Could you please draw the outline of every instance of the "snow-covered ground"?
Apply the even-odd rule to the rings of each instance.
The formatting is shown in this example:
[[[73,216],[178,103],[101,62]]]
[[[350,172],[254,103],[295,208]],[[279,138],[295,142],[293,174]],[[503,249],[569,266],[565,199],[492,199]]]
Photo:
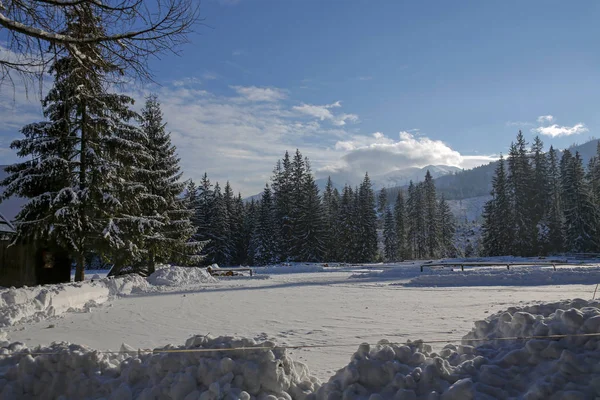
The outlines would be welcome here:
[[[457,344],[477,320],[508,307],[541,301],[547,302],[571,298],[592,298],[597,281],[586,284],[525,287],[506,286],[464,287],[411,287],[402,285],[421,275],[417,264],[407,263],[402,265],[339,266],[331,268],[305,266],[322,272],[298,272],[289,266],[265,268],[262,272],[270,274],[267,280],[264,274],[251,278],[210,280],[199,278],[195,285],[150,287],[78,313],[68,313],[35,322],[4,328],[10,340],[23,342],[28,346],[47,345],[54,341],[66,341],[96,349],[119,350],[124,343],[135,348],[153,348],[172,343],[183,343],[194,335],[227,335],[273,341],[281,345],[299,346],[310,345],[316,346],[337,345],[332,347],[290,350],[289,355],[298,361],[306,362],[312,374],[325,381],[347,363],[361,342],[376,343],[381,339],[402,343],[409,339],[438,339]]]

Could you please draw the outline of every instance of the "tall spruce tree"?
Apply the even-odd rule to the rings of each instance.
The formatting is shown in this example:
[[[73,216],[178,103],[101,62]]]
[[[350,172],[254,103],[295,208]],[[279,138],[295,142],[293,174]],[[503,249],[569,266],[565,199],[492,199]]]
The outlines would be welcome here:
[[[549,195],[549,203],[545,218],[548,231],[547,237],[548,243],[548,252],[553,253],[562,253],[565,240],[563,232],[563,213],[561,197],[561,175],[557,153],[551,145],[547,156]]]
[[[516,255],[525,256],[532,256],[536,251],[536,240],[537,236],[536,225],[534,218],[534,205],[532,201],[532,191],[533,191],[531,166],[529,160],[526,141],[521,131],[519,131],[516,142],[511,145],[508,159],[509,169],[508,180],[512,193],[514,209],[514,234],[513,247]]]
[[[291,164],[291,196],[290,200],[291,230],[292,237],[290,258],[293,260],[300,261],[304,236],[302,216],[304,205],[306,201],[306,188],[305,183],[307,172],[307,167],[306,162],[300,151],[297,149]]]
[[[357,229],[360,240],[357,244],[357,262],[369,262],[373,260],[377,254],[377,219],[375,197],[369,176],[366,174],[358,190],[356,199],[357,219]]]
[[[531,162],[533,172],[531,196],[532,223],[535,224],[535,232],[537,232],[535,252],[539,255],[547,254],[549,247],[549,233],[548,222],[546,218],[547,212],[550,207],[549,184],[547,157],[543,151],[543,143],[540,138],[536,136],[531,151],[532,155]]]
[[[318,187],[314,180],[309,170],[305,176],[304,189],[304,201],[301,207],[301,211],[297,222],[298,226],[297,230],[300,234],[299,238],[299,247],[298,251],[299,261],[314,262],[322,261],[326,251],[325,232],[326,226],[324,218],[325,217]]]
[[[84,280],[85,259],[92,253],[108,256],[125,253],[130,261],[143,258],[143,239],[154,221],[141,214],[139,201],[147,190],[143,182],[139,182],[141,164],[149,157],[143,144],[144,138],[143,131],[129,123],[140,117],[129,108],[134,100],[127,96],[108,93],[104,78],[118,69],[109,63],[100,63],[82,67],[78,60],[85,58],[98,59],[104,49],[95,41],[77,47],[77,58],[69,48],[58,49],[57,54],[62,52],[66,55],[55,62],[50,71],[55,77],[54,84],[43,101],[44,115],[48,121],[28,125],[21,130],[25,138],[13,142],[11,146],[19,156],[30,159],[6,168],[9,175],[2,183],[5,188],[4,197],[15,195],[29,199],[17,216],[17,241],[33,239],[55,243],[64,248],[76,261],[76,281]],[[102,23],[90,5],[80,4],[65,16],[66,34],[77,39],[103,33]]]
[[[271,190],[267,183],[264,189],[260,204],[258,208],[258,213],[251,246],[253,253],[252,257],[255,263],[262,265],[268,264],[276,261],[274,237],[273,232],[274,227],[273,212],[273,204]]]
[[[340,203],[339,216],[340,236],[340,259],[344,262],[350,262],[355,261],[357,252],[357,239],[359,235],[357,227],[357,222],[355,204],[355,197],[353,189],[348,185],[346,185],[343,190]]]
[[[276,219],[275,228],[277,232],[275,245],[278,258],[283,261],[291,259],[293,243],[292,232],[292,204],[293,198],[292,189],[292,163],[288,152],[286,151],[283,159],[277,162],[272,179],[273,198]]]
[[[386,260],[391,261],[396,261],[398,258],[398,240],[396,230],[396,226],[393,213],[389,207],[385,212],[383,233],[384,241],[384,255]]]
[[[196,230],[191,221],[195,212],[188,209],[180,196],[184,190],[185,183],[180,180],[181,174],[175,146],[171,143],[170,134],[166,131],[160,104],[155,95],[151,95],[146,98],[146,103],[142,113],[142,128],[146,136],[146,148],[150,157],[144,168],[148,179],[144,181],[149,192],[143,198],[144,215],[156,217],[160,224],[154,224],[152,231],[146,235],[146,242],[145,246],[148,250],[148,274],[154,273],[156,262],[178,261],[187,264],[199,261],[198,256],[202,247],[202,243],[190,241]],[[191,257],[190,261],[185,259]]]
[[[326,248],[325,259],[328,261],[337,261],[340,259],[339,254],[339,236],[340,232],[339,227],[339,215],[340,195],[336,188],[334,188],[330,177],[329,176],[323,196],[323,203],[325,219],[325,250]]]
[[[440,234],[439,217],[437,207],[438,206],[435,185],[429,170],[427,170],[424,182],[424,197],[423,199],[425,211],[425,232],[427,239],[427,257],[432,258],[436,258],[438,254]]]
[[[563,198],[566,206],[564,215],[565,227],[566,248],[570,251],[578,253],[585,252],[595,252],[598,248],[598,211],[594,205],[592,195],[585,174],[581,157],[577,151],[574,157],[570,157],[562,184],[563,186]]]
[[[454,236],[456,228],[454,218],[450,208],[443,195],[442,195],[439,201],[437,209],[439,225],[439,240],[438,240],[440,251],[440,256],[445,257],[456,257],[456,249],[454,245]]]
[[[397,256],[401,261],[409,257],[406,250],[407,246],[406,240],[406,214],[404,196],[401,190],[398,193],[394,207],[394,213],[395,227],[397,243],[396,247],[397,249]]]
[[[496,168],[495,175],[492,182],[492,199],[485,204],[483,216],[484,220],[482,229],[483,231],[483,245],[485,253],[490,256],[506,255],[510,255],[512,251],[514,230],[513,219],[513,207],[510,198],[509,184],[507,178],[504,159],[501,155]]]
[[[407,243],[406,248],[406,258],[411,259],[417,258],[417,222],[419,218],[416,203],[417,198],[416,191],[416,187],[412,181],[410,181],[407,191],[408,194],[406,204],[406,239]]]
[[[206,259],[210,263],[216,263],[220,265],[228,265],[231,258],[231,249],[229,239],[229,216],[227,212],[227,208],[224,195],[221,191],[218,181],[214,187],[210,204],[209,215],[210,225],[208,231],[208,242],[205,248]]]

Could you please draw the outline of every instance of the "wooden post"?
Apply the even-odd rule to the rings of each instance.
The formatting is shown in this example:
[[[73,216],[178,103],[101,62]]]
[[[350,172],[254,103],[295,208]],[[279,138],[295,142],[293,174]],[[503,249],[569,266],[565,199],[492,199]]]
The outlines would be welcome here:
[[[556,265],[553,264],[553,268],[555,272],[556,270]]]
[[[421,265],[420,268],[420,272],[423,272],[423,265]]]
[[[464,271],[464,265],[461,265],[461,271],[465,272]]]
[[[510,270],[510,266],[511,265],[507,264],[507,270]]]

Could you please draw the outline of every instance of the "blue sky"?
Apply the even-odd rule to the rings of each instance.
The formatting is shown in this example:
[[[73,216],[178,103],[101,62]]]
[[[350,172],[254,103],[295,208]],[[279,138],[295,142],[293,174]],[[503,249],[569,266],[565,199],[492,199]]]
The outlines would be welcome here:
[[[235,189],[249,195],[261,189],[284,150],[298,148],[311,159],[317,177],[332,174],[340,180],[352,180],[366,171],[375,176],[403,167],[448,164],[469,168],[488,161],[507,149],[519,128],[531,139],[540,132],[545,143],[561,147],[586,141],[597,132],[600,120],[597,97],[600,90],[600,23],[600,1],[475,1],[203,0],[201,7],[204,23],[181,50],[181,57],[167,55],[151,64],[160,85],[133,86],[128,92],[140,100],[151,90],[158,93],[187,177],[199,178],[206,170],[214,180],[230,180]],[[39,107],[18,96],[16,102],[0,100],[0,155],[4,164],[16,159],[6,148],[11,139],[18,137],[18,127],[30,119],[39,120]]]

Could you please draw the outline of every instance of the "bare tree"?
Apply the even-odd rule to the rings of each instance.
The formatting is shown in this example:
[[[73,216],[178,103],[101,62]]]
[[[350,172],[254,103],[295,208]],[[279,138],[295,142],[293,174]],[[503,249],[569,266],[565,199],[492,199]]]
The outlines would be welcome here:
[[[118,73],[143,80],[151,79],[148,63],[149,58],[158,57],[166,52],[177,54],[179,46],[187,41],[188,36],[199,19],[199,0],[0,0],[0,34],[7,38],[5,44],[0,43],[0,84],[7,80],[13,82],[13,74],[17,74],[28,82],[40,81],[44,71],[65,51],[71,53],[83,67],[101,67],[108,64],[115,66]],[[66,33],[65,26],[67,15],[91,9],[100,21],[103,29],[76,36]],[[81,48],[97,45],[98,52],[91,56]]]

